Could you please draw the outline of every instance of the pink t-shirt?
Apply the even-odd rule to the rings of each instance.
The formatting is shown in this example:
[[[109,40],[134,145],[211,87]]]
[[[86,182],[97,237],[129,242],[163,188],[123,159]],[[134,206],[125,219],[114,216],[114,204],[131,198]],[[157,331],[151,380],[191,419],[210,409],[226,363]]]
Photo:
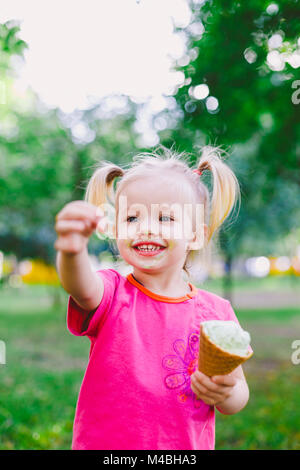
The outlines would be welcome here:
[[[190,375],[196,370],[199,344],[199,326],[202,321],[214,319],[238,321],[229,301],[209,292],[199,289],[190,284],[191,292],[183,297],[175,298],[160,296],[151,292],[134,279],[131,274],[125,277],[112,268],[97,271],[104,281],[104,295],[96,312],[88,317],[87,312],[80,308],[70,295],[68,305],[67,324],[71,333],[80,336],[87,335],[91,342],[90,357],[79,394],[74,423],[72,449],[103,450],[190,450],[214,449],[215,439],[215,419],[214,408],[197,399],[190,386]]]

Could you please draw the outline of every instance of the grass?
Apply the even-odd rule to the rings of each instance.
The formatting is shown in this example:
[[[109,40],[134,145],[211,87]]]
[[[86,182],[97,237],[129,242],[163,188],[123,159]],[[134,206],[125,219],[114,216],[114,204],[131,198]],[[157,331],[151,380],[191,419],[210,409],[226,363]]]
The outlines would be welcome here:
[[[300,288],[300,277],[292,275],[274,275],[262,278],[240,277],[233,276],[232,281],[233,288],[237,291],[252,291],[261,290],[265,291],[270,292],[277,290],[283,291],[287,291]],[[218,293],[218,292],[222,293],[223,289],[223,278],[216,278],[214,279],[207,279],[200,285],[197,287],[211,291]]]
[[[51,309],[43,309],[40,314],[30,313],[0,314],[0,324],[1,338],[6,344],[6,366],[0,366],[1,381],[0,390],[1,397],[0,404],[0,449],[70,449],[73,418],[79,388],[87,361],[89,348],[89,343],[86,338],[78,339],[72,336],[66,329],[64,312]]]
[[[39,287],[35,288],[31,287],[16,291],[9,288],[1,291],[0,322],[0,338],[6,342],[6,365],[0,365],[0,449],[70,449],[72,436],[72,427],[77,397],[88,359],[89,347],[89,339],[72,336],[66,328],[66,295],[62,295],[63,306],[52,307],[48,290]],[[254,356],[243,366],[250,390],[250,399],[246,408],[236,415],[226,416],[216,411],[216,449],[300,449],[299,366],[291,363],[291,344],[293,340],[300,339],[300,311],[295,308],[267,310],[240,310],[236,313],[243,327],[251,333]]]
[[[218,414],[216,418],[216,449],[263,450],[300,450],[300,435],[299,424],[300,420],[299,401],[299,370],[288,362],[272,362],[265,368],[262,361],[256,361],[256,368],[249,372],[245,371],[251,395],[250,399],[245,409],[235,415],[227,416]]]
[[[300,308],[286,307],[288,308],[269,309],[271,308],[265,309],[260,308],[256,309],[244,309],[240,310],[240,314],[239,317],[244,321],[253,321],[261,323],[261,322],[266,323],[271,322],[272,324],[277,323],[281,323],[292,320],[299,317],[300,313]]]

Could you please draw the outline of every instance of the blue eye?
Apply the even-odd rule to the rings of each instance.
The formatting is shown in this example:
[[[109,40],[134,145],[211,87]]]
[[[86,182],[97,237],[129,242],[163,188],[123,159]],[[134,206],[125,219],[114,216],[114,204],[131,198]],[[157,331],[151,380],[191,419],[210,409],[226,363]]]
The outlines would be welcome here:
[[[167,219],[173,221],[174,219],[170,216],[166,215],[162,215],[161,217],[160,215],[160,219],[166,217],[164,218],[169,218]]]
[[[131,222],[132,221],[128,219],[134,219],[138,218],[135,216],[130,216],[128,217],[127,218],[127,222]]]
[[[175,221],[173,220],[175,219],[170,216],[166,215],[162,215],[159,217],[160,221],[166,222],[167,221]],[[132,219],[137,219],[137,216],[128,216],[127,218],[127,222],[132,222],[131,218]],[[165,218],[168,220],[160,220],[164,218]]]

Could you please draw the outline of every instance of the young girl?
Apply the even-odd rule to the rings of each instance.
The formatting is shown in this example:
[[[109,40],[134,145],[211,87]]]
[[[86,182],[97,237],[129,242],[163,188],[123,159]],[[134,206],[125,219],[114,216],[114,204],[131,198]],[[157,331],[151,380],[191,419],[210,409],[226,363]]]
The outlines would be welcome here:
[[[108,162],[103,162],[93,175],[87,187],[86,201],[75,201],[66,205],[55,218],[58,237],[54,247],[58,250],[57,267],[62,285],[70,295],[68,304],[67,323],[70,332],[78,336],[87,336],[91,342],[89,361],[79,394],[74,423],[72,449],[141,450],[185,450],[214,449],[215,433],[215,408],[223,414],[234,414],[241,410],[248,402],[249,392],[241,365],[229,375],[208,377],[197,370],[200,327],[202,321],[216,319],[238,321],[229,301],[184,281],[183,269],[187,272],[187,263],[198,253],[206,250],[213,235],[231,211],[240,195],[237,179],[229,167],[223,162],[217,149],[205,146],[196,170],[190,169],[183,155],[164,148],[164,153],[143,153],[138,155],[127,170]],[[98,208],[110,202],[115,206],[115,223],[113,230],[120,256],[132,267],[132,273],[125,277],[113,269],[103,269],[93,273],[89,261],[87,247],[88,240],[100,221],[104,223],[104,214]],[[212,200],[201,178],[203,170],[211,170],[213,183]],[[116,177],[120,178],[114,188]]]

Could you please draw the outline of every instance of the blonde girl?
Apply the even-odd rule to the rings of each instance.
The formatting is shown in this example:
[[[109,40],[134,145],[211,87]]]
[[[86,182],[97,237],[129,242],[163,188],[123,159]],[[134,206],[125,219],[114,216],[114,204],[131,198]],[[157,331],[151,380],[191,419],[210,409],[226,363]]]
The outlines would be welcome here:
[[[57,267],[62,285],[69,294],[67,324],[71,333],[78,336],[87,336],[91,343],[89,360],[78,398],[74,423],[72,449],[151,450],[215,449],[215,409],[224,414],[238,413],[248,403],[249,391],[241,365],[229,375],[208,377],[197,370],[200,325],[202,321],[217,319],[238,321],[230,303],[221,297],[196,287],[184,278],[184,273],[197,254],[206,252],[214,235],[231,212],[240,196],[238,182],[232,170],[223,160],[220,148],[205,147],[194,171],[189,167],[186,154],[180,154],[161,146],[162,151],[138,154],[127,170],[109,162],[101,162],[87,185],[85,201],[72,201],[57,214],[55,226],[58,236],[55,246],[58,252]],[[103,269],[93,272],[89,262],[87,247],[89,237],[101,224],[104,231],[107,203],[115,209],[115,216],[112,230],[121,258],[132,267],[132,272],[125,277],[114,269]],[[202,180],[204,170],[212,173],[212,196]]]

